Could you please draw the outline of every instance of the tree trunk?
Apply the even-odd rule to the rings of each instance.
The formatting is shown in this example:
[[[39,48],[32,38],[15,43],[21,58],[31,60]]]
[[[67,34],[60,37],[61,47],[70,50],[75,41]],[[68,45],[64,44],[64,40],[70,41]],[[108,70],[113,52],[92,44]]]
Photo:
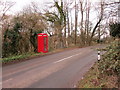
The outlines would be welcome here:
[[[75,46],[77,43],[77,26],[78,14],[78,10],[77,5],[75,0]]]
[[[69,19],[68,8],[67,9],[67,20],[68,32],[68,40],[67,41],[69,47],[70,37],[70,26]]]
[[[101,2],[101,8],[100,17],[98,21],[93,29],[93,31],[90,38],[89,43],[90,46],[95,32],[98,26],[102,20],[103,16],[104,8],[103,9],[104,5],[104,2]]]
[[[101,17],[99,20],[100,21],[98,21],[93,29],[93,31],[89,41],[89,45],[91,45],[91,42],[93,38],[95,32],[102,19]]]
[[[80,33],[81,31],[80,40],[80,45],[83,46],[84,44],[85,39],[84,38],[83,25],[83,2],[80,1],[80,5],[81,15],[81,22],[80,26],[81,24]]]
[[[87,11],[86,15],[87,13],[86,18],[86,22],[87,20],[86,25],[86,36],[87,34],[86,38],[86,42],[88,45],[89,39],[89,22],[90,10],[90,3],[89,5],[90,2],[88,0],[87,7],[88,5],[87,9],[86,13]]]

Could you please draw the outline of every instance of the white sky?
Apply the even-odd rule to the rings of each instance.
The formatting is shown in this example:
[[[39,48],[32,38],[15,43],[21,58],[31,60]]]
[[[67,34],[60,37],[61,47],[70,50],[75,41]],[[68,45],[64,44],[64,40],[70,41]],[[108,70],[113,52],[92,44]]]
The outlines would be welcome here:
[[[31,1],[32,2],[35,1],[33,2],[38,2],[39,6],[40,4],[42,8],[46,6],[43,6],[48,2],[53,2],[55,0],[3,0],[6,1],[11,1],[17,3],[11,8],[11,12],[16,12],[22,10],[24,6],[29,5]],[[98,2],[100,0],[89,0],[93,2]]]
[[[14,14],[20,11],[27,5],[30,5],[31,2],[37,2],[37,3],[41,7],[41,11],[43,8],[46,8],[46,6],[49,2],[53,2],[54,0],[4,0],[4,1],[12,1],[12,2],[15,2],[15,5],[10,9],[10,12],[8,13]],[[92,13],[90,15],[92,15],[92,16],[90,16],[90,18],[92,22],[96,22],[96,19],[93,18],[96,18],[96,16],[95,13]],[[102,0],[90,0],[91,2],[98,2]],[[108,0],[108,1],[117,1],[118,2],[119,0]],[[70,1],[70,0],[65,0],[65,1]],[[74,18],[73,18],[73,21],[74,21]],[[74,12],[73,13],[74,14]],[[1,1],[1,0],[0,0]],[[3,1],[3,0],[2,1]],[[73,1],[74,1],[74,0]],[[80,17],[79,17],[80,18]],[[79,19],[80,20],[80,19]],[[94,23],[93,23],[94,24]]]
[[[38,5],[39,5],[40,8],[41,8],[41,11],[43,8],[46,8],[46,6],[49,2],[53,2],[54,0],[2,0],[2,1],[11,1],[11,2],[15,2],[15,5],[10,10],[8,13],[15,15],[17,12],[21,11],[26,5],[30,5],[31,2],[37,2]],[[94,12],[93,13],[91,13],[92,17],[90,16],[91,21],[93,21],[95,17],[96,18],[96,16]],[[90,0],[91,2],[98,2],[102,0]],[[108,1],[119,1],[119,0],[108,0]],[[70,0],[65,0],[65,1],[70,1]],[[74,1],[74,0],[71,0]],[[73,13],[74,14],[74,12]],[[0,0],[1,1],[1,0]],[[59,1],[59,0],[58,0]],[[79,17],[80,18],[80,17]],[[74,19],[74,18],[73,19]]]
[[[16,3],[11,9],[11,13],[14,13],[22,10],[24,8],[22,7],[26,7],[25,6],[30,4],[30,2],[36,2],[42,7],[40,8],[44,8],[46,4],[46,3],[55,1],[53,0],[3,0],[6,1],[11,1]],[[101,0],[89,0],[92,2],[99,2]],[[109,0],[112,1],[114,0]],[[67,1],[69,0],[65,0]],[[119,0],[115,0],[117,1]],[[74,1],[75,0],[73,0],[73,1]]]
[[[6,0],[7,1],[15,2],[15,4],[10,10],[11,13],[13,13],[21,11],[25,6],[30,4],[30,2],[36,2],[43,8],[47,2],[50,2],[54,0]],[[4,1],[5,1],[5,0],[4,0]]]

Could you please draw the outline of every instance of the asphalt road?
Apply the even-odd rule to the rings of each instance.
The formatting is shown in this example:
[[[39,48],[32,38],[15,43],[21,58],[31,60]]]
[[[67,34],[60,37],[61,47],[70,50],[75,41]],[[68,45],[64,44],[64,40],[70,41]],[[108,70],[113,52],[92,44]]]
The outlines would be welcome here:
[[[96,60],[97,62],[97,51],[94,49],[98,48],[102,48],[104,46],[100,45],[96,45],[98,46],[94,46],[83,48],[77,48],[72,50],[68,50],[54,54],[50,55],[48,55],[38,58],[33,59],[23,62],[11,65],[5,66],[2,69],[3,71],[2,76],[3,74],[2,81],[2,87],[5,88],[74,88],[76,84],[83,76],[89,69],[94,63]]]

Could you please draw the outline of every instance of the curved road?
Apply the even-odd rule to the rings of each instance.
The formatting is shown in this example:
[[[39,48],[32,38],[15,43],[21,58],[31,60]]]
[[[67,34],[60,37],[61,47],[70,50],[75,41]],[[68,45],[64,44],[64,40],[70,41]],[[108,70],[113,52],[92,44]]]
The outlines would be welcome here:
[[[104,46],[100,45],[96,45],[98,46],[94,46],[83,48],[77,48],[72,50],[68,50],[58,53],[37,58],[33,59],[23,62],[11,65],[5,66],[2,68],[3,72],[2,83],[3,88],[74,88],[76,84],[83,76],[89,69],[94,63],[96,60],[97,62],[97,51],[94,49],[98,48],[102,48]]]

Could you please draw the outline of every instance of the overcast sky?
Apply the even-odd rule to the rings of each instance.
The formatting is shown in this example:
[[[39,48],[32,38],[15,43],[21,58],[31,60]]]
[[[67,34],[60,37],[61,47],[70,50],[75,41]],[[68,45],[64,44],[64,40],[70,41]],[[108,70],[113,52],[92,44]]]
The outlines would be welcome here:
[[[34,2],[32,1],[39,3],[37,4],[41,5],[42,8],[46,6],[44,5],[49,2],[53,2],[55,0],[3,0],[6,1],[11,1],[17,3],[11,8],[11,12],[16,12],[22,10],[24,6],[31,4],[30,3],[30,2]],[[89,0],[93,2],[98,2],[100,0]]]
[[[25,8],[25,6],[30,4],[30,2],[36,2],[42,7],[40,8],[44,8],[46,3],[55,1],[53,0],[3,0],[6,1],[10,1],[15,2],[15,4],[11,9],[11,13],[14,13],[19,11],[23,9],[24,6]],[[89,0],[92,2],[99,2],[101,0]],[[66,1],[67,1],[68,0],[66,0]],[[75,0],[73,0],[73,1],[74,1]],[[111,1],[112,0],[110,0],[110,1]]]
[[[28,5],[32,2],[38,2],[36,3],[40,6],[41,10],[46,7],[46,6],[49,2],[53,2],[55,0],[5,0],[3,1],[8,1],[15,2],[15,4],[10,10],[8,13],[13,14],[15,14],[20,11],[26,6]],[[89,15],[91,16],[92,14],[92,17],[90,17],[90,20],[96,20],[94,18],[98,17],[95,15],[95,12],[93,12]],[[92,2],[98,2],[102,0],[100,0],[89,0]],[[115,1],[113,0],[107,0],[110,1]],[[73,12],[73,17],[74,15],[74,10]],[[69,0],[64,0],[67,1],[71,1]],[[115,0],[118,1],[120,0]],[[75,0],[73,0],[73,1],[74,1]],[[94,17],[93,18],[93,16],[94,16]],[[80,18],[80,17],[79,16],[79,18]]]
[[[13,12],[14,13],[22,10],[25,6],[30,4],[30,2],[37,2],[41,7],[42,9],[44,7],[46,3],[54,1],[52,0],[5,0],[8,1],[15,2],[15,5],[11,8],[10,12],[12,13]]]

